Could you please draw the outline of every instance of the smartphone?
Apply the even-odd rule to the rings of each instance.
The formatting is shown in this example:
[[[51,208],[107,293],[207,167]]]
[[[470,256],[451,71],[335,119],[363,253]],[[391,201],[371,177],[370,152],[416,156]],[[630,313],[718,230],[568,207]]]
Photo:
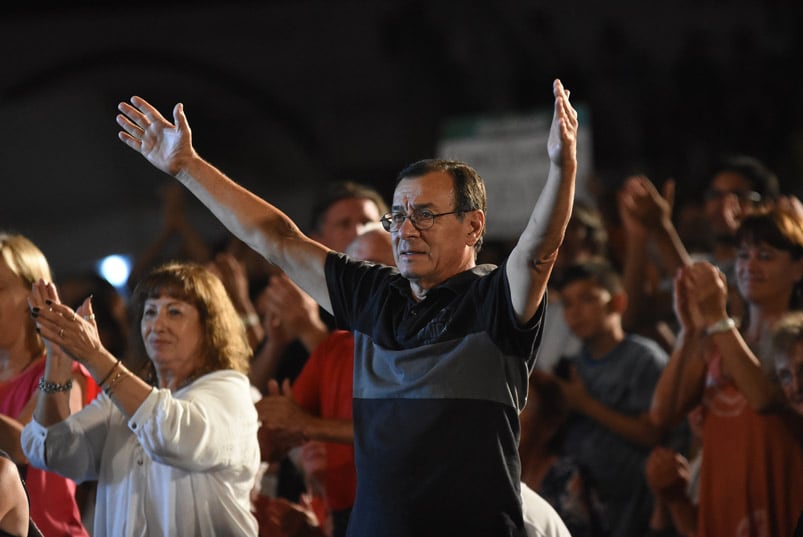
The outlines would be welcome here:
[[[560,358],[553,368],[553,373],[558,377],[562,379],[567,380],[570,378],[573,365],[570,359],[564,356]]]

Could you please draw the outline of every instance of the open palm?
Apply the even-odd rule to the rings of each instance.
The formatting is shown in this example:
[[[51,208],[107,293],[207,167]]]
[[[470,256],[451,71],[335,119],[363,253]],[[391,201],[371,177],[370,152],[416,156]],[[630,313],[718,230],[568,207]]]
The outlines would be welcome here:
[[[191,132],[181,103],[176,105],[173,110],[174,124],[168,121],[151,105],[143,99],[135,96],[131,98],[131,104],[123,102],[118,105],[120,112],[117,117],[117,123],[123,129],[118,135],[121,141],[140,153],[154,166],[171,175],[176,175],[181,169],[183,165],[194,153],[191,141]]]
[[[569,91],[564,88],[560,80],[555,80],[553,84],[553,93],[555,97],[555,105],[553,118],[547,143],[547,149],[550,161],[559,166],[566,162],[573,162],[576,158],[576,142],[578,126],[578,117],[576,111],[569,102]]]

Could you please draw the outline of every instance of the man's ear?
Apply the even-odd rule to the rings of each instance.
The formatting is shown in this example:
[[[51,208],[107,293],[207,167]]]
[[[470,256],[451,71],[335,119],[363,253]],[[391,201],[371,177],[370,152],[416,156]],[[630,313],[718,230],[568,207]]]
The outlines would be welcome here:
[[[619,291],[613,295],[609,303],[609,307],[611,311],[617,313],[622,314],[626,311],[628,304],[628,298],[627,294],[623,291]]]
[[[473,246],[481,238],[485,225],[485,213],[481,210],[474,210],[464,216],[469,227],[466,239],[466,245]]]

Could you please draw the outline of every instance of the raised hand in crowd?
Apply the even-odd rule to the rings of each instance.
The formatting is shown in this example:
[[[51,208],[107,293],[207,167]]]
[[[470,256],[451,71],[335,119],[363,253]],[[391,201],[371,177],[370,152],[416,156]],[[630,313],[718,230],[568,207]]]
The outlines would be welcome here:
[[[675,181],[671,179],[667,180],[663,187],[663,192],[659,192],[653,184],[645,175],[629,176],[623,184],[618,194],[620,214],[628,232],[640,228],[647,232],[657,233],[661,229],[671,225],[672,209],[675,191]]]
[[[128,279],[128,288],[133,289],[140,278],[150,269],[169,258],[175,258],[202,263],[207,261],[211,255],[210,247],[197,229],[192,224],[186,213],[183,187],[175,182],[160,186],[159,190],[162,206],[162,227],[159,233],[150,245],[136,258]],[[176,245],[171,244],[172,239],[179,239]]]
[[[250,297],[248,276],[245,267],[232,253],[222,252],[216,255],[214,259],[207,264],[207,268],[221,280],[234,306],[244,323],[251,348],[256,350],[266,335],[260,318]]]
[[[267,314],[276,322],[282,325],[287,333],[300,340],[308,352],[312,352],[327,336],[330,331],[320,317],[318,304],[309,295],[305,293],[288,277],[284,274],[279,274],[271,278],[264,292],[264,302]]]
[[[691,267],[683,267],[678,270],[674,279],[673,298],[673,310],[682,331],[697,336],[701,336],[705,328],[705,321],[696,298],[691,295],[692,292],[690,280]]]
[[[683,420],[690,408],[696,404],[702,396],[703,385],[707,365],[704,358],[705,344],[704,338],[706,325],[697,301],[693,294],[694,290],[691,283],[691,267],[681,267],[674,278],[673,297],[673,308],[680,327],[672,355],[656,386],[650,411],[650,419],[658,426],[675,426]]]
[[[630,299],[629,305],[623,316],[623,324],[629,330],[641,333],[658,341],[668,350],[674,342],[674,335],[671,330],[671,295],[660,287],[661,280],[681,266],[689,264],[691,260],[672,222],[672,209],[676,184],[671,178],[665,182],[662,194],[643,174],[627,178],[617,194],[618,211],[625,231],[626,247],[623,268],[623,283]],[[654,244],[659,258],[650,255],[649,244]]]
[[[294,341],[298,339],[310,353],[328,336],[328,328],[320,318],[318,304],[282,273],[271,275],[269,283],[260,293],[256,300],[256,307],[262,314],[262,325],[265,335],[264,343],[255,354],[249,375],[254,386],[264,393],[270,380],[274,378],[288,346]]]
[[[797,196],[787,195],[781,195],[776,202],[778,209],[788,214],[794,218],[799,222],[803,222],[803,204]]]
[[[722,319],[727,317],[727,298],[728,294],[727,283],[724,273],[709,262],[697,262],[690,266],[686,272],[685,284],[688,297],[696,306],[704,326],[708,326]]]

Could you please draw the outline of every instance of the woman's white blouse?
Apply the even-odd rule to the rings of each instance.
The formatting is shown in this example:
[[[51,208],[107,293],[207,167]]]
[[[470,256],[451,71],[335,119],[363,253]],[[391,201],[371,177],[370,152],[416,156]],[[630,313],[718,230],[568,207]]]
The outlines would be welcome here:
[[[151,536],[257,536],[257,522],[251,513],[249,497],[260,462],[257,437],[258,421],[247,376],[231,370],[222,370],[200,377],[190,385],[173,393],[165,389],[154,389],[129,420],[103,392],[89,405],[63,422],[47,428],[34,421],[28,423],[22,433],[22,448],[33,466],[54,471],[77,482],[98,480],[94,527],[94,537]]]

